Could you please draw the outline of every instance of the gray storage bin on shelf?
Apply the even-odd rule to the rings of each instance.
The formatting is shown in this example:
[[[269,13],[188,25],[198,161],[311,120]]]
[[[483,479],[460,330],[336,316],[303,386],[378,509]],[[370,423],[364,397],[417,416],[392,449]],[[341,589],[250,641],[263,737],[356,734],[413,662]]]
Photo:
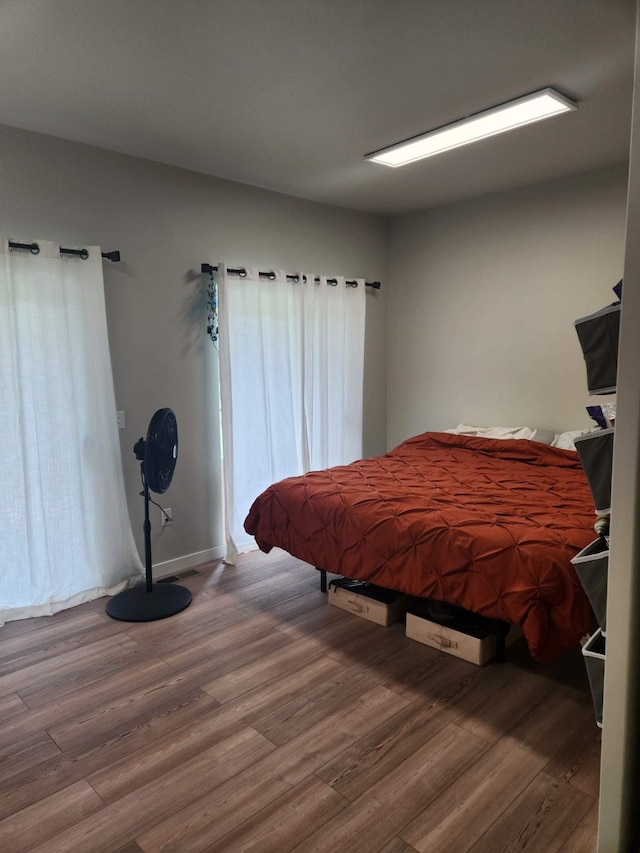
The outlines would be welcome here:
[[[608,544],[600,538],[592,542],[576,555],[571,561],[588,598],[601,631],[606,631],[606,615],[609,553]]]
[[[614,435],[614,428],[603,429],[575,438],[575,447],[579,457],[592,493],[595,509],[597,515],[606,515],[610,513],[611,499],[611,482],[613,459]]]
[[[590,685],[594,707],[597,725],[602,728],[603,722],[604,673],[606,646],[606,640],[599,629],[589,639],[582,649]]]
[[[607,394],[616,392],[620,307],[620,303],[615,303],[591,315],[579,319],[574,322],[586,365],[588,390],[590,394]]]

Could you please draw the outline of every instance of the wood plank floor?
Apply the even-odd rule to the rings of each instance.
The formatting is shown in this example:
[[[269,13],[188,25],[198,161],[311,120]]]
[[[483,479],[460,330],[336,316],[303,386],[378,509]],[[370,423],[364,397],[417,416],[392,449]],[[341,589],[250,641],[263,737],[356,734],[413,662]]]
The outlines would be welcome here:
[[[122,623],[106,616],[104,599],[45,618],[9,623],[0,629],[0,850],[4,853],[288,853],[498,853],[504,851],[591,853],[596,845],[600,737],[595,722],[584,666],[578,648],[548,667],[534,664],[521,640],[508,650],[506,663],[479,668],[405,638],[403,625],[381,628],[328,605],[316,571],[283,553],[243,555],[235,568],[211,563],[183,582],[193,590],[193,604],[181,614],[153,623]]]

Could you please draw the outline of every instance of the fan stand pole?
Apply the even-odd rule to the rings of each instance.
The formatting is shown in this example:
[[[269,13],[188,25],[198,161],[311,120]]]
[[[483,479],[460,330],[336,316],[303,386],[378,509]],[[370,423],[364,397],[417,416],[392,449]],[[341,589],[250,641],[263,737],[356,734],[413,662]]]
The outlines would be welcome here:
[[[142,464],[142,475],[144,486],[144,523],[143,527],[145,547],[146,579],[144,584],[140,583],[113,596],[106,605],[107,614],[117,620],[132,622],[142,622],[159,620],[179,613],[191,604],[192,596],[190,590],[177,584],[167,583],[152,583],[151,528],[149,513],[149,489]]]
[[[141,465],[143,474],[144,488],[144,522],[143,527],[145,547],[145,565],[146,587],[146,592],[150,594],[153,590],[152,565],[151,546],[151,526],[149,514],[149,503],[150,503],[148,483],[144,474],[144,464]]]

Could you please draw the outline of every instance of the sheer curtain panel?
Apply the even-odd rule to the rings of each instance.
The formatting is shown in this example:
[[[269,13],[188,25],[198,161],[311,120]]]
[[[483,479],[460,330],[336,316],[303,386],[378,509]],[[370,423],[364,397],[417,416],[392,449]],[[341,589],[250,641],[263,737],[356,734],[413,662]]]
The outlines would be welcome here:
[[[255,541],[244,531],[243,522],[255,497],[273,482],[306,472],[351,462],[361,457],[365,318],[365,282],[358,279],[356,288],[346,284],[344,278],[330,279],[299,273],[294,280],[281,271],[274,271],[272,280],[261,279],[257,269],[247,269],[245,278],[228,272],[224,264],[218,264],[220,341],[219,345],[227,547],[226,563],[234,563],[237,552],[255,548]]]
[[[39,254],[9,249],[7,238],[0,238],[0,431],[3,459],[3,480],[0,492],[0,622],[52,613],[102,595],[114,593],[142,574],[142,566],[134,544],[125,498],[105,312],[101,251],[90,246],[88,259],[60,255],[58,244],[41,241]]]

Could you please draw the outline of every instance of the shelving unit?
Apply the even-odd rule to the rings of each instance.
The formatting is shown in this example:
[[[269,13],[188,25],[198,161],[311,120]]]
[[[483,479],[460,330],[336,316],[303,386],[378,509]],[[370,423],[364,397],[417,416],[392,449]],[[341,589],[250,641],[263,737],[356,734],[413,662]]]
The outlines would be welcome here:
[[[582,650],[589,679],[597,723],[601,728],[603,721],[603,691],[606,654],[606,614],[609,556],[609,526],[611,511],[611,482],[615,429],[611,427],[594,432],[576,439],[576,448],[593,497],[596,520],[594,527],[597,537],[572,560],[578,576],[590,602],[599,627],[588,639]],[[576,330],[585,360],[588,392],[592,395],[612,394],[616,392],[619,329],[621,301],[619,301],[593,314],[575,321]],[[613,289],[620,300],[622,293],[622,281]]]

